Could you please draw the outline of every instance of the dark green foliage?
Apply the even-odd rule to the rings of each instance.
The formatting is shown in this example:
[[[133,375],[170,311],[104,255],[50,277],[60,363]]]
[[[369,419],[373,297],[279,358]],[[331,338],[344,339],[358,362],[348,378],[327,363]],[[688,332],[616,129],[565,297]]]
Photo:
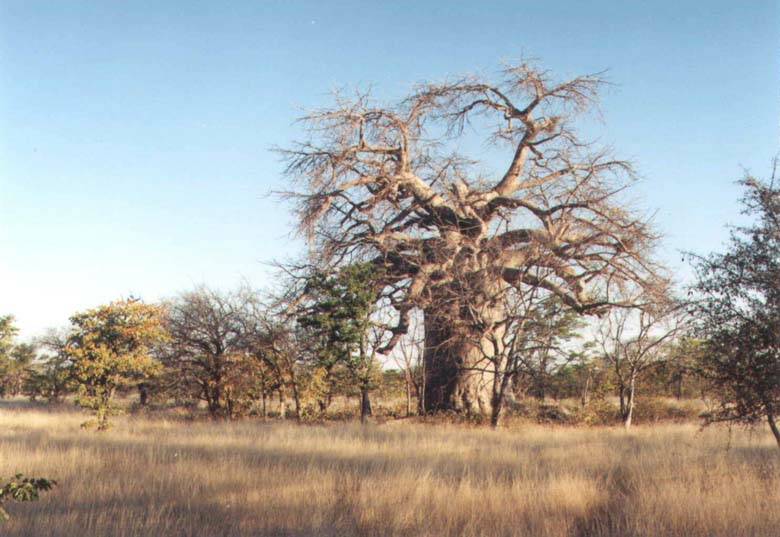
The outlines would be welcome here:
[[[361,415],[363,419],[371,413],[368,392],[375,387],[375,379],[378,368],[374,359],[375,346],[369,342],[369,332],[372,327],[371,316],[378,300],[377,275],[374,266],[369,263],[356,263],[343,268],[336,275],[328,275],[320,271],[314,271],[308,279],[304,292],[308,302],[298,318],[299,325],[309,336],[315,347],[313,351],[316,366],[326,371],[327,383],[335,366],[342,365],[348,370],[361,392]]]
[[[366,263],[349,265],[335,275],[328,275],[320,271],[315,271],[309,278],[304,292],[312,301],[298,319],[299,324],[318,339],[318,363],[324,367],[330,367],[340,362],[350,365],[355,360],[359,360],[354,355],[370,326],[370,317],[377,299],[378,292],[374,288],[373,283],[375,278],[373,265]]]
[[[10,396],[15,396],[21,394],[27,381],[32,373],[37,353],[35,345],[24,343],[13,345],[10,350],[4,358],[0,359],[0,391],[3,395]]]
[[[41,492],[49,491],[56,485],[56,481],[44,478],[36,478],[26,477],[20,473],[0,486],[0,522],[7,521],[10,517],[4,506],[10,502],[26,502],[38,500]],[[0,479],[0,483],[3,483],[4,479]]]
[[[14,323],[14,317],[10,315],[0,316],[0,357],[7,357],[13,346],[13,342],[18,332],[18,330]]]
[[[30,379],[36,368],[37,349],[36,345],[29,343],[16,343],[15,339],[18,331],[15,325],[13,316],[0,317],[0,396],[15,396],[24,392]]]
[[[50,330],[39,342],[48,352],[39,356],[38,362],[32,372],[25,389],[25,394],[32,399],[39,397],[46,399],[50,403],[59,402],[74,386],[70,361],[65,351],[67,340],[65,333]]]
[[[743,213],[756,219],[751,226],[733,228],[727,251],[723,254],[713,253],[706,257],[691,255],[698,279],[693,291],[698,333],[708,343],[700,361],[700,372],[716,387],[713,391],[720,399],[720,406],[709,415],[709,421],[726,421],[752,424],[766,418],[780,446],[780,432],[777,428],[776,418],[780,408],[780,275],[780,190],[773,184],[749,177],[740,182],[747,189],[743,201]]]

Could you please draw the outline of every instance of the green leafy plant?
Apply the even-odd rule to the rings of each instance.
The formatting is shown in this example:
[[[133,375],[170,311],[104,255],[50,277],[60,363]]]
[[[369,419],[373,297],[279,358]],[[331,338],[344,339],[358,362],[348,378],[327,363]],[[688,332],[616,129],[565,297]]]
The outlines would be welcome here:
[[[9,502],[26,502],[38,500],[41,492],[49,491],[56,485],[56,481],[50,479],[26,477],[22,474],[18,473],[11,479],[0,486],[0,522],[6,522],[10,517],[4,506]],[[1,478],[0,483],[5,482]]]
[[[72,329],[64,351],[71,364],[71,372],[79,388],[77,403],[82,407],[93,411],[96,419],[86,422],[83,427],[95,425],[99,431],[109,428],[109,416],[116,413],[119,409],[113,403],[113,397],[118,389],[134,386],[158,373],[161,365],[152,355],[151,349],[156,343],[165,339],[166,335],[162,323],[162,307],[145,304],[135,298],[115,302],[71,316]]]

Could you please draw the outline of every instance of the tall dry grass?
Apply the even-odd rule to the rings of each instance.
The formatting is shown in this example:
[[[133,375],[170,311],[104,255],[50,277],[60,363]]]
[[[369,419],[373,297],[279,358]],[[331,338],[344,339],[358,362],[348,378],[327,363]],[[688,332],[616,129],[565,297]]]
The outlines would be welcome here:
[[[11,505],[13,519],[0,530],[7,537],[220,536],[568,536],[727,537],[780,535],[780,456],[768,435],[712,429],[700,433],[695,425],[670,425],[636,429],[628,433],[618,429],[529,427],[500,431],[392,422],[379,426],[340,425],[314,426],[246,421],[233,424],[191,423],[142,418],[122,418],[107,434],[79,430],[83,416],[74,412],[50,412],[20,408],[0,410],[0,476],[18,471],[55,478],[61,484],[38,503]]]

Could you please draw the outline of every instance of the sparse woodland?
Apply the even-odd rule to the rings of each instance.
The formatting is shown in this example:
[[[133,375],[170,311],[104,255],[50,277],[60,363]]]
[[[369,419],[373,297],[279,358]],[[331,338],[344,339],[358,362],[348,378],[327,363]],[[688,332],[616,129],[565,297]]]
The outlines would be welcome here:
[[[37,502],[3,507],[10,516],[0,533],[12,536],[200,535],[641,536],[772,536],[780,525],[780,423],[780,193],[773,180],[745,179],[743,209],[756,223],[734,230],[724,252],[686,254],[697,274],[687,288],[672,280],[655,255],[660,242],[651,220],[628,202],[635,171],[629,162],[579,136],[578,121],[596,106],[603,79],[597,74],[561,81],[537,66],[519,63],[487,78],[473,76],[419,85],[394,102],[378,102],[370,93],[336,94],[332,106],[303,116],[301,140],[277,150],[286,164],[284,201],[292,205],[310,255],[279,264],[278,286],[268,289],[195,287],[153,304],[130,296],[74,314],[69,323],[34,341],[20,341],[11,311],[0,319],[0,475],[43,475],[18,497],[37,501],[36,482],[46,494]],[[503,157],[487,161],[461,150],[477,141]]]

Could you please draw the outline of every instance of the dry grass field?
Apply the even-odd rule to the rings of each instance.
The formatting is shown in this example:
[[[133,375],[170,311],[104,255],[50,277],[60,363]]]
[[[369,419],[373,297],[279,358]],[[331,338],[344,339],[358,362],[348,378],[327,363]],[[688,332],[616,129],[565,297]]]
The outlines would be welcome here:
[[[727,537],[780,535],[780,458],[771,438],[763,433],[711,429],[700,432],[695,425],[661,425],[628,432],[615,428],[515,427],[501,431],[400,421],[364,427],[353,424],[311,426],[253,421],[225,424],[128,417],[116,419],[115,429],[102,434],[79,429],[83,416],[73,411],[56,412],[7,406],[0,410],[0,476],[19,471],[57,479],[61,484],[38,503],[10,505],[14,518],[0,529],[7,537],[222,536],[566,536]]]

